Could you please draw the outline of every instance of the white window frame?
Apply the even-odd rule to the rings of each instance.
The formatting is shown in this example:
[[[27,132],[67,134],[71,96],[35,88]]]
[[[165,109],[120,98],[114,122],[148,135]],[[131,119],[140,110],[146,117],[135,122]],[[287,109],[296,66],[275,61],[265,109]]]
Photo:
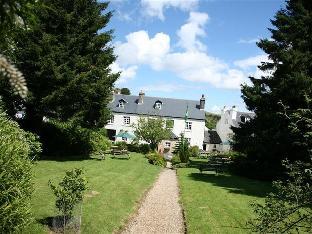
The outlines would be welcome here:
[[[190,131],[191,129],[192,131],[192,122],[188,121],[185,123],[185,129]]]
[[[189,142],[187,143],[191,143],[191,138],[184,138]]]
[[[123,141],[127,142],[127,138],[126,137],[122,137],[122,141]]]
[[[125,107],[123,106],[125,106],[123,101],[119,101],[118,107],[123,108]]]
[[[130,122],[130,116],[123,116],[123,121],[124,125],[130,125],[131,120]]]
[[[171,146],[171,142],[165,142],[165,148],[170,148]]]
[[[162,103],[160,102],[156,102],[155,105],[155,109],[159,109],[160,110],[162,106]]]
[[[114,115],[108,120],[108,124],[113,124],[114,122]]]

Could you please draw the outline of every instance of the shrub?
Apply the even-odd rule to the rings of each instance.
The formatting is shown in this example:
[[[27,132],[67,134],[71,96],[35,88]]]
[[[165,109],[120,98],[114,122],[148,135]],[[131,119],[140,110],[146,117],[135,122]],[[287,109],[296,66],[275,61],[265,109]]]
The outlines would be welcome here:
[[[137,143],[130,143],[132,144],[128,144],[127,147],[129,151],[134,152],[139,152],[139,144]]]
[[[191,146],[189,149],[190,158],[191,157],[198,157],[200,155],[200,151],[198,146]]]
[[[166,162],[163,156],[160,154],[156,152],[152,152],[152,153],[147,154],[148,162],[154,165],[155,165],[159,166],[164,167],[166,166]]]
[[[29,132],[25,132],[25,134],[26,140],[30,148],[30,152],[29,156],[31,160],[33,160],[37,157],[39,156],[42,151],[42,145],[40,141],[39,140],[39,136],[33,133]]]
[[[146,154],[150,152],[151,150],[150,145],[148,144],[140,144],[139,147],[139,152],[143,154]]]
[[[62,216],[68,218],[72,217],[73,211],[76,205],[82,202],[84,192],[87,188],[87,183],[86,179],[82,176],[83,174],[82,169],[74,169],[70,171],[67,171],[65,176],[59,184],[58,186],[53,185],[51,181],[49,181],[49,185],[53,192],[56,197],[55,207],[61,212]]]
[[[119,149],[126,150],[128,149],[127,143],[123,141],[118,141],[120,142],[115,142],[115,146],[118,146]]]
[[[43,151],[45,155],[63,156],[74,155],[82,155],[82,154],[86,155],[92,152],[92,145],[90,142],[90,130],[77,126],[73,125],[72,123],[68,123],[55,121],[50,121],[45,123],[42,129],[41,134],[41,138],[43,145]]]
[[[180,157],[178,155],[174,155],[171,160],[171,163],[174,165],[181,163]]]
[[[91,131],[90,134],[90,141],[93,155],[94,154],[100,153],[106,150],[110,149],[110,148],[112,144],[110,140],[106,137],[106,135],[105,131],[101,130],[97,130],[99,131]]]
[[[0,111],[0,188],[0,233],[9,233],[18,232],[31,221],[30,206],[30,200],[33,189],[31,180],[32,178],[32,164],[30,158],[30,154],[35,155],[36,151],[40,151],[38,144],[31,140],[34,146],[29,146],[30,135],[21,130],[16,122],[9,120],[5,114]]]
[[[176,146],[175,153],[176,154],[180,157],[180,161],[184,163],[187,163],[189,160],[190,153],[189,148],[189,142],[185,139],[183,135],[182,135],[180,140]]]

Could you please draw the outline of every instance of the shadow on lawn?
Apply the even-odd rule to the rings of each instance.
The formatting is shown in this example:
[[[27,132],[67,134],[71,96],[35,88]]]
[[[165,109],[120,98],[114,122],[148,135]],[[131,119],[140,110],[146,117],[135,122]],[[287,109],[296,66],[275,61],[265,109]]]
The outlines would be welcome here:
[[[189,177],[193,180],[197,181],[201,181],[213,184],[215,186],[222,187],[226,189],[231,193],[243,194],[251,196],[260,197],[264,197],[271,191],[272,191],[271,183],[245,178],[233,175],[217,174],[216,174],[212,172],[211,174],[205,173],[193,173],[189,174]]]

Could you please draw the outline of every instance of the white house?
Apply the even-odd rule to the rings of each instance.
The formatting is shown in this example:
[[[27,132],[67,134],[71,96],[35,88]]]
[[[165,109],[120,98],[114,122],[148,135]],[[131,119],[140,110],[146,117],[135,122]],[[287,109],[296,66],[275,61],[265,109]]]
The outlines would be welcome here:
[[[160,117],[166,120],[172,127],[172,138],[163,142],[163,147],[171,149],[174,147],[174,143],[182,133],[189,141],[192,146],[197,146],[201,149],[203,149],[205,142],[205,113],[204,109],[205,105],[205,99],[203,94],[199,101],[190,100],[166,98],[144,96],[146,95],[141,91],[138,96],[130,95],[114,94],[113,99],[109,105],[113,115],[113,117],[105,127],[107,129],[109,138],[117,141],[122,140],[129,143],[129,139],[119,136],[123,136],[122,132],[126,132],[134,136],[134,130],[132,125],[137,123],[138,119],[141,117]],[[187,121],[185,121],[185,117],[186,111],[188,114]]]
[[[216,130],[222,142],[222,151],[226,151],[230,149],[230,141],[233,136],[233,132],[231,128],[232,126],[235,127],[239,127],[240,124],[248,121],[256,115],[253,113],[243,112],[239,112],[237,108],[238,107],[233,106],[232,108],[228,109],[227,110],[225,106],[221,111],[221,117],[216,126]]]

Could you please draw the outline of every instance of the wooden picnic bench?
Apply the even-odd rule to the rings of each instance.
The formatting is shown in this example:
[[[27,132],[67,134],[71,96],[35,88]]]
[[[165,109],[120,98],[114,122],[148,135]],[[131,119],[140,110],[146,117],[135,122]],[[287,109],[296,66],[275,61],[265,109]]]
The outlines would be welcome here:
[[[113,148],[112,151],[113,158],[126,159],[130,159],[130,155],[128,151],[128,150],[116,148]]]
[[[228,158],[224,157],[213,156],[209,158],[206,164],[203,164],[198,167],[200,168],[198,168],[201,173],[204,171],[215,171],[216,174],[224,172],[228,165],[232,161]]]

